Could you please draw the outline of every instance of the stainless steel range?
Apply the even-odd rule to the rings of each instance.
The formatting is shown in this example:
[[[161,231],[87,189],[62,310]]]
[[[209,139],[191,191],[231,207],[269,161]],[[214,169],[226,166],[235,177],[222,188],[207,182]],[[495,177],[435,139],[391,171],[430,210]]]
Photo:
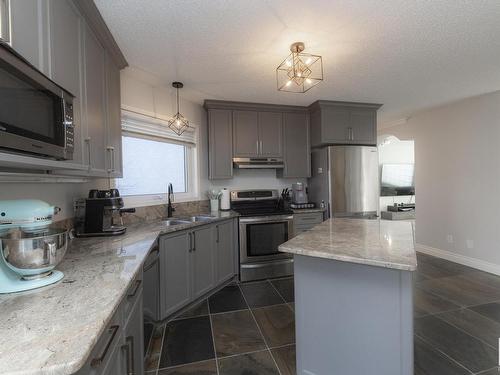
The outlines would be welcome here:
[[[285,276],[293,274],[293,259],[291,255],[278,252],[278,246],[293,237],[293,212],[282,207],[277,190],[238,190],[231,192],[231,208],[241,215],[239,222],[240,236],[240,281],[246,281]]]

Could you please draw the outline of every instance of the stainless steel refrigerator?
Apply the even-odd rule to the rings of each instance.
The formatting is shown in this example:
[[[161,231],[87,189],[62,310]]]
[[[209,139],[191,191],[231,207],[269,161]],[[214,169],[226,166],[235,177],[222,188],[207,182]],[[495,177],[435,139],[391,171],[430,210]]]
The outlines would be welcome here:
[[[375,218],[379,209],[379,164],[377,147],[369,146],[330,146],[312,150],[312,177],[308,180],[309,200],[319,205],[324,200],[330,217],[352,217]]]

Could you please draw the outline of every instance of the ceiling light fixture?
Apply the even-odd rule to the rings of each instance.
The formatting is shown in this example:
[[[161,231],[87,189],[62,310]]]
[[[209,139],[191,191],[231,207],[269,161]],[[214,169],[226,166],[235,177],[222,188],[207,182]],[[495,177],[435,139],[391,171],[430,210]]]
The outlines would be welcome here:
[[[303,53],[305,46],[303,42],[295,42],[290,47],[291,54],[276,68],[277,83],[277,87],[279,91],[295,92],[300,93],[304,93],[323,80],[322,56]]]
[[[173,82],[172,85],[176,89],[177,99],[177,112],[168,122],[168,127],[178,135],[182,135],[187,129],[191,127],[188,120],[180,113],[179,108],[179,89],[183,87],[183,83],[179,82]]]

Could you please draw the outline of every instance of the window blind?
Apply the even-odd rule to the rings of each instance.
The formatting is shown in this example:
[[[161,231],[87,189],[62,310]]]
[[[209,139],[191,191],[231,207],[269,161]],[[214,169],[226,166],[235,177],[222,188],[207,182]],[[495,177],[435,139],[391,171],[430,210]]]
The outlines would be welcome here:
[[[188,129],[180,136],[173,132],[168,126],[168,121],[160,118],[146,115],[128,110],[122,109],[122,130],[125,135],[130,135],[153,139],[162,139],[188,146],[192,146],[196,145],[196,125],[190,123],[192,128]]]

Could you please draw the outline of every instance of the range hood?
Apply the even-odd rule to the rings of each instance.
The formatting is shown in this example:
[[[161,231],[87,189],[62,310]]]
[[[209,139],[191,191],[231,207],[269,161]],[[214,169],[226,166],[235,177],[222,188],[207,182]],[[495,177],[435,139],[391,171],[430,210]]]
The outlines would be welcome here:
[[[279,169],[284,168],[283,158],[273,158],[253,157],[248,158],[233,158],[233,164],[235,168],[244,169]]]

